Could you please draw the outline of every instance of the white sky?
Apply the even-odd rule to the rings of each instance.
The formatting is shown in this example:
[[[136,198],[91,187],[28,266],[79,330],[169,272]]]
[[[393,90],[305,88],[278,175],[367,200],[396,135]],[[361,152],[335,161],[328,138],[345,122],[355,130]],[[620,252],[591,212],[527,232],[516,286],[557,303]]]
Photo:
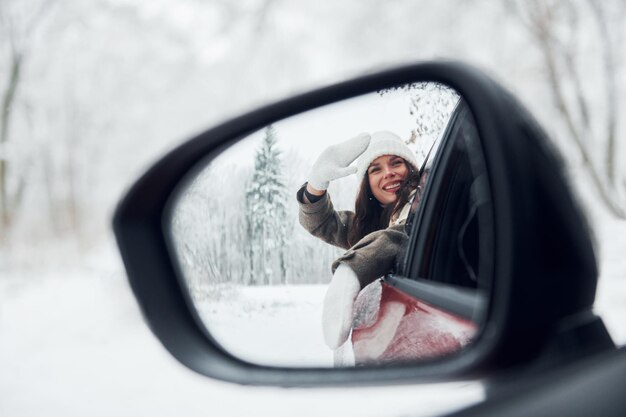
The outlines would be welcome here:
[[[409,137],[411,131],[416,125],[414,117],[409,114],[410,93],[402,91],[394,91],[381,95],[373,93],[338,102],[285,119],[274,124],[278,138],[278,146],[282,151],[287,153],[291,150],[301,154],[303,158],[313,160],[329,145],[347,140],[363,132],[370,133],[382,130],[392,131],[404,139]],[[263,135],[263,129],[240,141],[221,155],[214,163],[253,162],[254,153]]]

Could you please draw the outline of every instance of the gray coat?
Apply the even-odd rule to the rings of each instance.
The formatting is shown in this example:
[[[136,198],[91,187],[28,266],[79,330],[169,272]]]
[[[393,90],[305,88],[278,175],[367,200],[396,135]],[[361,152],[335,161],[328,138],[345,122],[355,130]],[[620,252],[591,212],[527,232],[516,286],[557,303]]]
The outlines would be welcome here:
[[[348,242],[348,238],[353,222],[355,213],[351,211],[336,211],[327,192],[320,200],[310,204],[304,195],[304,186],[297,192],[297,198],[300,206],[299,215],[299,222],[308,232],[328,243],[347,250],[343,255],[333,262],[332,267],[333,273],[340,263],[346,264],[356,273],[362,288],[391,271],[394,267],[404,245],[409,240],[404,228],[404,224],[399,224],[371,233],[364,237],[351,248]]]

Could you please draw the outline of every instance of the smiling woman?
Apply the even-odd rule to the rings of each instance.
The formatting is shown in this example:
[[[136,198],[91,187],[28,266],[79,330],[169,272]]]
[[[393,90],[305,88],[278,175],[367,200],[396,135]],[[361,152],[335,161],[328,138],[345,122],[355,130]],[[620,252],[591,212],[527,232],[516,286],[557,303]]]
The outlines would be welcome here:
[[[308,232],[326,242],[343,249],[353,247],[373,232],[395,226],[386,230],[367,244],[368,256],[362,257],[344,256],[334,263],[334,276],[324,301],[323,328],[326,344],[334,350],[346,341],[351,327],[353,303],[361,289],[393,269],[397,257],[407,237],[402,227],[409,209],[403,210],[408,203],[407,198],[399,199],[400,188],[408,188],[413,196],[418,181],[406,181],[408,177],[415,178],[419,173],[415,154],[399,137],[387,130],[370,134],[362,134],[348,141],[330,147],[322,153],[313,166],[307,184],[297,193],[300,206],[300,222]],[[360,184],[353,211],[335,211],[331,202],[325,191],[331,180],[356,172]],[[358,158],[356,168],[349,165]],[[405,213],[405,218],[398,218],[401,211]]]

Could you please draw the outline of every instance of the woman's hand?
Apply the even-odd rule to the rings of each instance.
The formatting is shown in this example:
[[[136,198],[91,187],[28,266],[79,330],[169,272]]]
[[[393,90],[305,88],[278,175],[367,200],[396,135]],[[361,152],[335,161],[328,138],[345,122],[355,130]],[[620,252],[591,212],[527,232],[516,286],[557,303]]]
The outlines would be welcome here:
[[[320,195],[328,188],[330,181],[353,174],[357,171],[356,166],[349,165],[360,156],[368,147],[370,140],[370,134],[362,133],[357,136],[344,142],[331,146],[324,150],[313,165],[308,176],[308,191],[313,194]]]
[[[335,271],[331,282],[325,296],[323,308],[322,321],[323,333],[326,344],[332,349],[336,349],[346,341],[351,330],[353,318],[353,306],[356,298],[360,290],[360,284],[356,275],[350,267],[344,264],[340,264]]]

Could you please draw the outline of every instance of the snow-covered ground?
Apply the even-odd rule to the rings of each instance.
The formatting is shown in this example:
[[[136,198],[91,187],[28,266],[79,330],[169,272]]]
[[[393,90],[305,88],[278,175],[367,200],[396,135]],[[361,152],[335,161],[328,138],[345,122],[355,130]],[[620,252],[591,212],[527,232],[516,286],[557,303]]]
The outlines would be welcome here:
[[[177,363],[160,345],[143,322],[132,295],[122,274],[115,271],[77,270],[52,272],[38,276],[5,276],[0,282],[0,415],[13,417],[32,416],[186,416],[247,416],[251,415],[298,416],[340,415],[349,416],[434,415],[481,400],[483,393],[478,383],[462,383],[364,388],[322,389],[290,389],[247,387],[215,381],[195,374]]]
[[[201,377],[181,366],[160,346],[141,318],[112,243],[102,244],[88,259],[58,260],[68,254],[64,243],[40,238],[78,224],[83,245],[93,245],[109,228],[111,207],[132,179],[141,173],[160,153],[223,119],[277,99],[373,70],[417,60],[456,59],[478,66],[516,93],[554,137],[568,159],[577,160],[577,153],[553,103],[541,51],[515,9],[503,2],[452,2],[400,1],[391,8],[387,2],[311,2],[283,2],[278,8],[268,2],[127,1],[73,2],[1,1],[2,17],[0,44],[7,51],[26,47],[8,140],[0,149],[0,156],[10,159],[9,184],[27,184],[15,232],[25,249],[0,252],[0,417],[53,416],[321,416],[431,416],[480,400],[484,394],[478,383],[465,383],[338,389],[282,389],[237,386]],[[602,36],[589,5],[579,2],[575,30],[567,31],[570,14],[556,16],[555,40],[574,47],[575,71],[558,70],[566,92],[575,87],[567,75],[573,72],[583,77],[585,98],[591,107],[592,134],[584,136],[597,164],[603,153],[605,110]],[[626,225],[594,209],[601,271],[596,307],[617,343],[626,345]],[[617,45],[623,44],[623,23],[617,2],[605,2]],[[307,338],[313,348],[297,360],[328,360],[324,345]],[[9,73],[11,53],[0,58],[0,78]],[[618,96],[624,96],[624,71],[617,71]],[[307,305],[311,315],[300,320],[315,321],[315,304]],[[616,48],[616,63],[624,62],[624,48]],[[291,317],[275,317],[293,331]],[[619,145],[617,166],[624,158],[624,147]],[[5,266],[11,263],[28,265],[28,270]],[[574,165],[573,169],[584,179],[584,168]],[[618,108],[617,121],[624,120],[622,107]],[[618,124],[617,137],[623,137],[623,125]],[[593,199],[594,194],[588,186],[584,194]]]
[[[299,416],[339,415],[346,416],[432,416],[479,401],[484,395],[480,384],[473,382],[364,388],[322,389],[290,389],[247,387],[215,381],[195,374],[177,363],[160,345],[144,323],[128,286],[114,247],[110,245],[79,267],[4,274],[0,280],[0,416],[20,417],[33,416],[139,416],[246,416],[250,415]],[[270,303],[258,290],[236,295],[242,309],[227,322],[215,325],[214,331],[230,332],[235,345],[242,334],[232,336],[232,320],[237,321],[242,330],[264,334],[267,329],[244,327],[245,319],[262,308],[265,317],[287,330],[279,343],[295,360],[330,361],[332,356],[315,333],[305,329],[316,327],[319,307],[313,300],[321,300],[323,288],[312,286],[290,290],[282,288],[282,295]],[[614,339],[621,345],[626,344],[626,261],[623,255],[626,244],[626,223],[603,215],[594,221],[597,236],[601,271],[596,310],[604,319]],[[305,307],[295,316],[293,307],[296,301],[306,301]],[[304,339],[312,345],[305,351],[293,352]],[[272,342],[259,337],[255,343]],[[310,295],[310,299],[302,300],[304,294]],[[271,356],[260,358],[271,362]]]
[[[198,305],[200,315],[213,336],[227,349],[237,356],[251,362],[275,366],[316,367],[333,367],[333,352],[324,345],[320,320],[323,297],[326,289],[326,285],[297,285],[295,286],[257,286],[249,287],[241,286],[233,287],[217,300],[209,300]]]

